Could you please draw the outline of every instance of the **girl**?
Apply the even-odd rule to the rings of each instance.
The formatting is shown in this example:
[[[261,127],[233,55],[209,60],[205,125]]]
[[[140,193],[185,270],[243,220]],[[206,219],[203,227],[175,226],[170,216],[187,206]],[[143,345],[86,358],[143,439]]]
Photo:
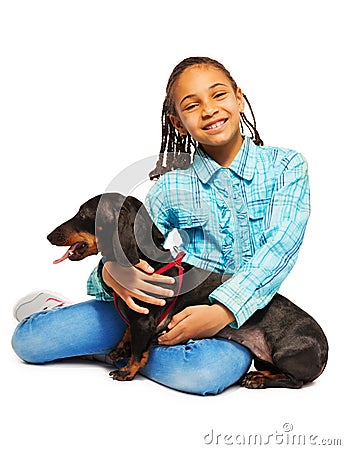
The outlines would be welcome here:
[[[168,82],[162,117],[163,136],[161,150],[157,164],[149,177],[158,179],[147,196],[146,206],[152,218],[165,237],[174,229],[178,229],[182,242],[181,247],[186,253],[185,261],[198,267],[233,275],[210,295],[211,305],[190,307],[175,315],[169,325],[169,330],[159,338],[159,345],[153,346],[148,363],[141,371],[143,375],[172,388],[201,395],[218,393],[238,381],[249,368],[251,356],[247,349],[233,342],[212,337],[225,326],[240,327],[257,309],[262,308],[270,301],[295,263],[309,215],[309,189],[306,162],[300,154],[293,151],[276,147],[265,147],[256,129],[255,119],[249,102],[227,70],[218,62],[209,58],[186,58],[175,67]],[[165,302],[149,294],[168,297],[171,293],[170,289],[155,286],[149,281],[158,280],[167,284],[175,281],[167,277],[155,275],[144,260],[137,267],[125,268],[111,262],[99,264],[88,280],[88,293],[95,296],[96,300],[37,313],[26,318],[19,324],[13,338],[13,346],[18,355],[26,361],[36,363],[78,355],[103,355],[116,346],[123,334],[125,326],[112,304],[112,290],[116,291],[131,308],[141,313],[146,313],[151,304],[161,304]],[[244,112],[246,101],[253,117],[253,124],[249,121]],[[134,298],[147,302],[147,308],[141,308],[135,303]],[[243,125],[249,129],[251,137],[243,136]],[[32,301],[32,311],[36,308],[37,301]]]

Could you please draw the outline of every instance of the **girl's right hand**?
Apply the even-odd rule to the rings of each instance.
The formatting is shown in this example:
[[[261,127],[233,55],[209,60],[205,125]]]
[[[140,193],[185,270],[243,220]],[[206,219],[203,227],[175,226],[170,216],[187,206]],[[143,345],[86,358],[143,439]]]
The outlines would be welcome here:
[[[167,284],[172,284],[176,281],[174,278],[153,273],[154,269],[145,261],[141,260],[135,267],[124,267],[114,262],[107,261],[104,265],[102,271],[102,277],[104,282],[108,286],[124,300],[128,307],[139,313],[148,314],[149,310],[136,304],[133,298],[134,297],[147,303],[162,306],[166,304],[165,300],[150,296],[148,293],[155,294],[164,297],[172,297],[175,291],[150,283],[157,282]]]

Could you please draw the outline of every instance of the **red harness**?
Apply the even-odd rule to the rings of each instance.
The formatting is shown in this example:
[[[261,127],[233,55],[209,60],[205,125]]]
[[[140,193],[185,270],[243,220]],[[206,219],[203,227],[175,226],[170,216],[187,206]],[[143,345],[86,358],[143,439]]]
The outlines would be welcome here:
[[[181,251],[177,255],[174,261],[171,262],[156,271],[155,274],[161,274],[173,267],[178,267],[178,287],[176,295],[169,305],[167,309],[163,313],[158,320],[158,324],[162,322],[167,316],[170,312],[175,304],[181,290],[184,270],[182,266],[182,261],[186,253]],[[120,297],[113,291],[114,303],[117,310],[124,321],[130,326],[128,319],[122,314],[118,305],[118,300]]]

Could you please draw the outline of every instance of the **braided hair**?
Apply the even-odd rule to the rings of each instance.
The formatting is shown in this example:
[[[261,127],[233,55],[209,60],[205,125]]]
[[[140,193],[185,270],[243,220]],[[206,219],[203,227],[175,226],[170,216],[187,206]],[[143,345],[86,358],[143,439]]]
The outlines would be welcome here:
[[[155,168],[150,172],[149,176],[151,180],[158,178],[165,173],[179,168],[184,169],[189,167],[192,162],[195,150],[198,144],[189,134],[182,135],[175,129],[168,115],[177,115],[173,95],[173,88],[178,78],[186,68],[196,65],[208,65],[222,71],[229,79],[233,88],[234,92],[237,92],[238,86],[228,70],[222,64],[217,61],[207,57],[189,57],[180,62],[173,70],[168,81],[166,92],[166,97],[164,101],[161,118],[162,130],[162,139],[160,152]],[[256,122],[252,108],[247,98],[243,93],[243,97],[249,107],[253,121],[252,124],[243,112],[240,113],[240,124],[242,134],[245,125],[251,133],[250,137],[256,145],[264,145],[256,128]]]

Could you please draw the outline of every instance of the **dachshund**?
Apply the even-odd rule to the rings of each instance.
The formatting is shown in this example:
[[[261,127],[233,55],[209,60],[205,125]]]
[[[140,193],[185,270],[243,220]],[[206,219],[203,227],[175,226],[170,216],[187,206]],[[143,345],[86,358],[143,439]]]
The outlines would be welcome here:
[[[175,278],[174,298],[167,298],[164,306],[150,305],[149,314],[141,314],[129,308],[125,302],[114,293],[114,300],[120,313],[128,325],[121,342],[109,355],[113,361],[123,360],[125,365],[110,372],[110,376],[118,380],[132,380],[140,368],[144,366],[148,359],[151,344],[160,333],[164,332],[173,315],[192,305],[211,304],[208,298],[214,289],[231,276],[203,270],[183,262],[183,253],[173,256],[171,251],[163,247],[165,238],[152,221],[145,207],[137,198],[116,193],[105,193],[90,199],[82,205],[76,215],[59,226],[47,236],[51,244],[59,246],[70,246],[62,258],[53,262],[57,263],[65,260],[78,261],[101,252],[104,261],[114,261],[123,266],[134,266],[142,259],[146,260],[157,272]],[[252,352],[256,371],[247,372],[238,383],[249,388],[269,388],[274,387],[299,388],[320,376],[326,366],[328,355],[328,344],[326,336],[317,322],[308,314],[286,298],[277,293],[265,307],[257,310],[238,330],[226,325],[216,336],[217,338],[230,339],[246,347]],[[141,306],[148,306],[137,298],[136,303]]]

